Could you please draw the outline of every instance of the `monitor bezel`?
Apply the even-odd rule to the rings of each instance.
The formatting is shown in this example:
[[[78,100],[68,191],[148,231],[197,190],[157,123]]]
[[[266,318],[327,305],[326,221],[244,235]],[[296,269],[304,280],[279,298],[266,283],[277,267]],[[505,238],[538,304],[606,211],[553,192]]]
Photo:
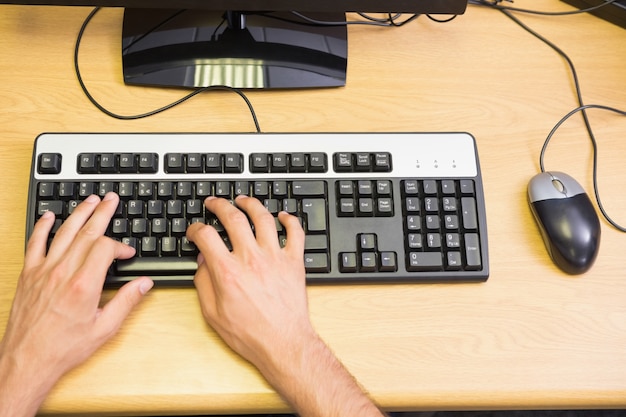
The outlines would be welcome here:
[[[318,0],[314,1],[306,0],[262,0],[262,10],[283,11],[296,10],[302,12],[312,11],[327,12],[339,11],[346,12],[416,13],[423,14],[463,14],[467,6],[467,0],[389,0],[385,2],[378,0]],[[189,9],[224,10],[252,11],[259,10],[259,5],[257,1],[245,0],[106,0],[0,0],[0,4],[31,5],[86,6],[141,8],[166,8]],[[391,10],[380,10],[386,2]]]

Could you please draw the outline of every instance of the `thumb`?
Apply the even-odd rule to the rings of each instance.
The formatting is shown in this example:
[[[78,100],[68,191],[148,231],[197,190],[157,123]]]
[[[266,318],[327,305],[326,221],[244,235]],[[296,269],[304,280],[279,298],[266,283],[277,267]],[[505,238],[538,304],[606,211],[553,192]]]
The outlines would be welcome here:
[[[127,283],[119,289],[117,293],[102,309],[98,319],[98,329],[102,335],[107,339],[116,333],[121,324],[148,291],[153,287],[154,283],[149,277],[141,277]]]

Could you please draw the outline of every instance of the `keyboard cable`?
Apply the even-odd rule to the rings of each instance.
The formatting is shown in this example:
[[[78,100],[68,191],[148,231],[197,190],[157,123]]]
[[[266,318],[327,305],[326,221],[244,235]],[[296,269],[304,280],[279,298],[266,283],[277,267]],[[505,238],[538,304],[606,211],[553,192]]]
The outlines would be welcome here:
[[[105,114],[113,118],[120,120],[135,120],[149,117],[161,113],[177,106],[183,103],[199,94],[209,91],[230,91],[235,93],[243,99],[248,107],[256,129],[256,133],[262,133],[257,115],[252,104],[246,95],[239,89],[224,85],[215,85],[197,88],[188,94],[177,100],[171,103],[156,109],[144,113],[133,115],[121,115],[111,111],[106,108],[97,101],[89,91],[82,77],[78,61],[80,46],[84,33],[89,23],[102,7],[95,7],[89,14],[84,21],[77,36],[74,52],[74,66],[77,79],[84,94],[95,107]]]

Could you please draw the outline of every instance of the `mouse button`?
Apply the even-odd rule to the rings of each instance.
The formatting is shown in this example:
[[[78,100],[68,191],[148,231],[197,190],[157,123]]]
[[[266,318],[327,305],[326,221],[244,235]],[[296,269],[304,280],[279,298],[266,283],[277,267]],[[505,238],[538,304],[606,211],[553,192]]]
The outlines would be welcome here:
[[[558,191],[552,183],[554,178],[550,173],[544,172],[532,177],[528,185],[528,197],[530,202],[534,202],[546,200],[566,198],[566,195]]]
[[[574,178],[569,175],[562,172],[550,172],[549,174],[551,175],[553,184],[556,188],[555,181],[561,184],[564,190],[563,193],[565,196],[570,197],[580,194],[585,194],[586,192],[582,187]]]
[[[559,193],[566,194],[566,190],[565,186],[561,181],[557,179],[553,179],[552,182],[552,184]]]

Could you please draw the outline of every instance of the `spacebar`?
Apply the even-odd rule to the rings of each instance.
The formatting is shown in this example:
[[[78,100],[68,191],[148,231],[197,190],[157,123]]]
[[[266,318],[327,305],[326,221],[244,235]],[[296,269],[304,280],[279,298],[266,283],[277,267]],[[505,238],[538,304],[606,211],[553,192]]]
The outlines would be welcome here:
[[[125,260],[117,260],[115,267],[116,274],[121,275],[185,275],[194,274],[197,269],[196,257],[187,256],[189,257],[173,257],[169,258],[149,257],[136,257]]]

